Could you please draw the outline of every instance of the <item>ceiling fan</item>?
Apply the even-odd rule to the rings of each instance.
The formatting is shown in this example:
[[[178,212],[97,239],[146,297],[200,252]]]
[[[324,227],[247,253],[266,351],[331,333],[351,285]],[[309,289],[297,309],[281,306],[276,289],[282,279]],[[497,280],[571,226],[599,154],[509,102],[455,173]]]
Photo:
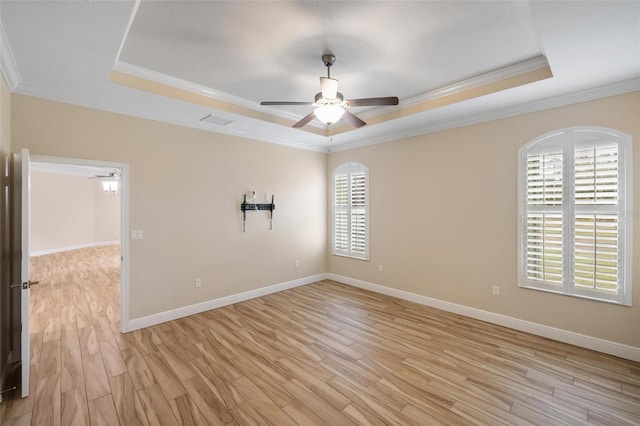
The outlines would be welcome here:
[[[120,172],[117,170],[112,171],[114,172],[110,172],[107,174],[98,174],[89,177],[90,179],[95,178],[109,178],[118,180],[120,177]]]
[[[338,80],[330,78],[330,67],[334,64],[336,57],[332,54],[323,54],[322,60],[327,69],[327,77],[320,77],[321,91],[315,95],[315,102],[309,102],[267,101],[260,104],[262,105],[281,106],[285,105],[304,106],[313,106],[317,108],[292,126],[298,128],[302,127],[309,123],[313,118],[317,118],[322,122],[328,125],[333,124],[343,119],[355,127],[358,128],[365,125],[365,122],[347,110],[345,108],[364,106],[377,106],[398,105],[398,97],[384,97],[353,99],[344,101],[343,94],[337,91],[338,85]]]
[[[89,176],[89,179],[101,179],[102,187],[104,192],[110,195],[116,195],[118,191],[118,187],[121,176],[121,171],[118,169],[114,169],[113,171],[106,174],[96,174],[93,176]]]

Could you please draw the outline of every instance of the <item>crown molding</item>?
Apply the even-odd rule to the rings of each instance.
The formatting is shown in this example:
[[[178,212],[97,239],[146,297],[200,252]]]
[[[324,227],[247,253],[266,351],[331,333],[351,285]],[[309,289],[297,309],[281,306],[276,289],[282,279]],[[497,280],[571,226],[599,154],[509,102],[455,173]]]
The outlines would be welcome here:
[[[549,68],[549,64],[545,56],[542,55],[537,57],[510,65],[485,73],[433,90],[424,93],[404,100],[402,102],[402,107],[417,105],[446,96],[462,92],[471,89],[504,80],[533,71]]]
[[[289,120],[298,121],[302,116],[287,111],[264,107],[255,102],[188,81],[157,72],[122,61],[118,60],[114,64],[111,70],[189,92],[194,94],[211,98],[253,110],[260,111]],[[543,55],[514,64],[451,84],[402,101],[401,107],[406,108],[419,105],[430,101],[502,81],[534,71],[549,68],[548,60]],[[372,109],[359,115],[365,118],[378,116],[387,111],[391,111],[390,107]],[[309,125],[319,128],[324,127],[312,121]]]
[[[263,112],[289,120],[296,122],[302,117],[298,114],[295,114],[282,110],[270,108],[266,108],[258,103],[224,92],[218,91],[202,85],[154,71],[125,62],[119,60],[114,63],[112,70],[118,72],[171,87],[178,89],[187,91],[194,94],[211,98],[249,109]],[[322,126],[310,122],[310,125],[321,128]]]
[[[520,115],[589,101],[628,93],[640,91],[640,77],[608,85],[535,101],[524,103],[519,105],[496,109],[485,113],[471,114],[464,117],[413,128],[400,132],[395,132],[391,135],[387,134],[376,137],[362,139],[355,142],[349,142],[333,146],[330,151],[337,152],[388,142],[451,129]]]
[[[311,144],[292,139],[269,136],[262,133],[239,130],[229,126],[214,126],[198,120],[190,120],[178,118],[171,114],[156,113],[133,108],[129,105],[99,100],[95,98],[79,97],[39,88],[27,87],[22,84],[15,91],[20,94],[121,114],[218,133],[311,151],[324,153],[337,152],[388,142],[480,123],[579,103],[633,92],[640,90],[640,77],[613,84],[521,104],[505,108],[496,109],[488,112],[468,115],[464,117],[399,131],[392,129],[383,135],[359,139],[353,142],[338,143],[329,147]]]
[[[92,98],[65,94],[55,91],[26,86],[22,84],[14,91],[19,94],[83,107],[125,115],[202,130],[214,133],[222,134],[295,148],[309,151],[325,153],[329,151],[327,147],[309,144],[293,140],[266,135],[260,132],[251,132],[237,129],[230,126],[213,126],[198,119],[194,120],[183,119],[172,114],[159,113],[133,108],[129,105]]]
[[[10,90],[13,92],[22,81],[10,46],[2,23],[0,21],[0,68]]]

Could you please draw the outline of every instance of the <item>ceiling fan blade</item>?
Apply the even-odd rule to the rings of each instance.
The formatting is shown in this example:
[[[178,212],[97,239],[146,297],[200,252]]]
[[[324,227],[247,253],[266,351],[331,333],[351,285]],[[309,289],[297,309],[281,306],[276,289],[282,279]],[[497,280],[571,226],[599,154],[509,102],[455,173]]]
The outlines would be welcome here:
[[[279,101],[264,101],[266,102],[261,102],[260,105],[270,105],[274,106],[283,105],[287,105],[306,106],[310,106],[314,103],[310,102],[299,102]]]
[[[300,128],[304,126],[308,123],[315,117],[314,112],[312,112],[303,118],[292,127],[296,128]]]
[[[362,120],[350,112],[346,110],[345,111],[342,117],[342,119],[343,119],[353,126],[357,128],[364,126],[367,123]]]
[[[365,106],[377,106],[394,105],[398,105],[399,101],[398,97],[379,97],[375,98],[368,98],[356,99],[348,100],[347,102],[350,107]]]
[[[338,80],[326,77],[320,77],[321,89],[323,99],[336,99],[337,96]]]

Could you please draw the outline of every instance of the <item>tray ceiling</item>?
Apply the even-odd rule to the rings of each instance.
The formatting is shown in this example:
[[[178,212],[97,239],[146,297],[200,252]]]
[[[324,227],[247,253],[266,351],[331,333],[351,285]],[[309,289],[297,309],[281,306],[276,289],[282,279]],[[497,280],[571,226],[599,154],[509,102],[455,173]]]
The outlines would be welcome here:
[[[15,92],[58,100],[235,135],[316,150],[343,149],[570,102],[640,89],[640,2],[435,1],[423,2],[201,2],[192,1],[94,2],[47,2],[0,2],[0,20],[4,29],[3,70]],[[357,131],[341,122],[329,128],[315,120],[303,129],[291,129],[292,124],[309,113],[312,107],[260,107],[259,101],[312,101],[319,88],[318,77],[327,75],[320,56],[330,51],[338,58],[331,70],[346,98],[399,96],[398,107],[351,108],[352,112],[369,123]]]

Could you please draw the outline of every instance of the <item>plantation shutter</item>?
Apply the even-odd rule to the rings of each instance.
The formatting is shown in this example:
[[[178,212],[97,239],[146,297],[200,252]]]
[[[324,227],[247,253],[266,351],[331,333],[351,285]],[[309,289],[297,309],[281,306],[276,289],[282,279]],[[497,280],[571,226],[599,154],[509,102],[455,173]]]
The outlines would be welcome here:
[[[335,175],[334,180],[334,252],[348,253],[349,247],[349,223],[348,216],[349,212],[348,205],[348,176],[346,175]]]
[[[563,214],[562,210],[563,192],[563,157],[562,150],[554,152],[537,154],[527,156],[526,195],[527,208],[526,223],[526,277],[530,280],[559,285],[563,284]]]
[[[366,178],[366,173],[361,172],[351,174],[351,252],[362,257],[366,254]]]
[[[576,207],[574,253],[574,283],[579,289],[617,294],[618,288],[618,190],[618,150],[617,144],[603,142],[604,144],[585,148],[575,147],[575,201]]]
[[[631,193],[632,175],[631,138],[608,129],[592,128],[577,128],[546,135],[522,147],[519,168],[519,208],[521,223],[519,234],[519,286],[552,291],[582,297],[627,304],[631,303],[630,293],[632,270],[631,249],[632,219]]]
[[[336,169],[333,174],[333,202],[334,206],[333,225],[333,253],[335,254],[363,259],[368,259],[368,169],[364,165],[357,163],[346,163]]]

